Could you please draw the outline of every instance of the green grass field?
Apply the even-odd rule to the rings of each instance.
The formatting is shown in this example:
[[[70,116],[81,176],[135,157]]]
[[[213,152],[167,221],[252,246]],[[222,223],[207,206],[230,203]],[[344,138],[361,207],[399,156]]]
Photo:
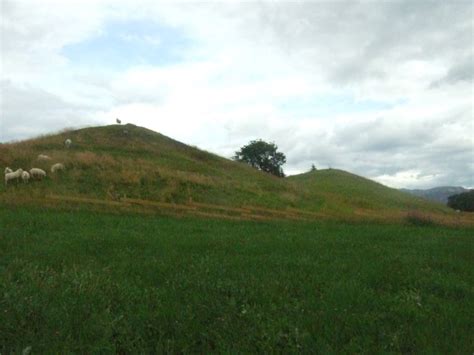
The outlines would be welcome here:
[[[0,354],[18,353],[31,345],[33,353],[77,353],[224,352],[401,353],[442,353],[471,354],[474,350],[474,229],[453,229],[437,226],[418,227],[405,225],[349,224],[330,222],[254,222],[99,213],[84,211],[73,212],[0,205]]]

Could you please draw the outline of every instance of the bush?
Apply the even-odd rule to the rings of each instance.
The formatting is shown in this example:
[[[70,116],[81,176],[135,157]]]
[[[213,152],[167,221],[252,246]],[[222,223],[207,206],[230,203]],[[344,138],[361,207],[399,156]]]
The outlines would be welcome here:
[[[447,205],[452,208],[456,210],[459,210],[469,212],[474,212],[474,190],[469,190],[471,191],[465,192],[448,197],[448,201]]]
[[[405,218],[405,220],[408,224],[416,226],[430,226],[435,225],[435,223],[431,217],[418,211],[411,211],[409,212],[408,212]]]

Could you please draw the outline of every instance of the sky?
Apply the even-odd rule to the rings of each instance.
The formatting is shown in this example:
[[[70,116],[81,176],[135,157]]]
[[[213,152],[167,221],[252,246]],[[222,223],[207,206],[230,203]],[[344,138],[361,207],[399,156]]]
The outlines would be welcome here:
[[[41,0],[0,0],[0,142],[20,140],[69,128],[114,124],[116,119],[151,129],[188,144],[228,157],[251,140],[260,139],[275,143],[288,159],[283,168],[287,175],[307,172],[313,163],[319,170],[330,167],[346,170],[396,188],[427,188],[446,185],[474,187],[474,89],[473,84],[474,6],[471,0],[309,1],[212,1],[96,0],[67,1]]]

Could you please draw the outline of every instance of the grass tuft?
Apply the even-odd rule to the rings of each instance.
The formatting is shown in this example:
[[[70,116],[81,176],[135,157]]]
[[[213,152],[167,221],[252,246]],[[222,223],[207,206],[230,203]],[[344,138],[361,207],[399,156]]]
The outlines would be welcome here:
[[[405,218],[406,223],[410,225],[423,227],[428,226],[432,226],[436,225],[436,223],[431,216],[428,215],[419,211],[411,211],[409,212],[408,212]]]

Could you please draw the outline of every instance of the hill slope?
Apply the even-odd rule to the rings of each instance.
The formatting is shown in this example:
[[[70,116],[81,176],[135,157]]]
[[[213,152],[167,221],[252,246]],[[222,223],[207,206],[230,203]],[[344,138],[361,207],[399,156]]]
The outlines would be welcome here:
[[[27,169],[38,167],[48,170],[53,163],[62,162],[68,168],[61,174],[51,174],[43,181],[2,187],[2,200],[19,200],[33,197],[42,198],[46,196],[83,197],[106,201],[122,201],[134,199],[184,205],[201,203],[213,206],[243,207],[250,206],[288,211],[299,209],[319,215],[342,217],[355,216],[395,215],[412,210],[421,210],[435,213],[450,214],[450,209],[384,186],[367,179],[339,170],[322,170],[282,179],[258,171],[244,164],[235,162],[184,144],[150,130],[132,125],[113,125],[87,128],[38,138],[21,142],[0,145],[0,166]],[[37,161],[38,154],[46,154],[51,157],[51,161]],[[65,138],[71,138],[74,144],[67,150],[63,144]]]
[[[342,211],[369,210],[383,211],[408,210],[443,211],[447,211],[444,207],[436,204],[429,203],[424,200],[385,186],[371,180],[337,169],[327,169],[302,174],[290,177],[287,179],[297,186],[304,186],[315,198],[319,199],[325,208]]]
[[[131,125],[121,126],[111,126],[87,128],[17,143],[1,145],[0,165],[15,168],[21,167],[29,169],[34,166],[48,170],[53,162],[63,162],[67,167],[66,172],[60,176],[52,176],[47,182],[33,184],[35,191],[49,192],[53,191],[57,194],[82,195],[100,198],[121,197],[130,197],[177,203],[184,203],[190,200],[220,204],[237,205],[257,202],[261,205],[275,207],[287,205],[291,199],[283,193],[291,194],[291,190],[282,179],[258,172],[251,168],[184,144],[147,129]],[[67,136],[74,142],[70,149],[64,149],[63,142]],[[39,154],[45,154],[51,157],[51,161],[41,162],[36,159]],[[17,186],[15,190],[24,190],[32,187]]]

